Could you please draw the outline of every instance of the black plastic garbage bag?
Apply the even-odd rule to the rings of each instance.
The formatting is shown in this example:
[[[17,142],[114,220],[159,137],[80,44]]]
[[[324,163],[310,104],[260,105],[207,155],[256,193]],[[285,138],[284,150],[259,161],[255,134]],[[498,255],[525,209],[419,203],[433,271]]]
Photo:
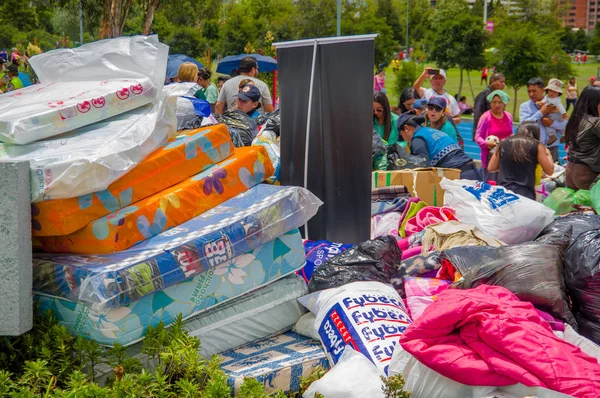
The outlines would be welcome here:
[[[531,242],[515,245],[502,246],[497,248],[485,247],[458,247],[442,252],[442,258],[448,260],[463,276],[454,286],[463,289],[474,288],[483,284],[505,287],[523,301],[527,301],[533,304],[536,308],[549,313],[558,319],[565,321],[577,331],[577,323],[569,307],[564,275],[563,256],[563,249],[571,237],[567,234],[561,244],[557,237],[553,244],[545,243]]]
[[[584,326],[580,333],[600,345],[600,228],[583,233],[579,236],[567,251],[565,255],[565,271],[566,283],[573,302],[573,309],[577,320],[582,322]]]
[[[396,143],[388,146],[387,150],[388,164],[387,170],[393,170],[412,169],[416,168],[427,167],[427,163],[425,158],[420,157],[409,154],[399,143]]]
[[[436,251],[424,254],[415,256],[402,261],[401,265],[391,279],[391,284],[398,292],[402,298],[406,297],[404,286],[405,278],[408,277],[418,277],[435,272],[441,268],[441,253]]]
[[[547,226],[540,234],[538,238],[557,231],[565,231],[565,227],[572,227],[571,245],[582,233],[595,229],[600,229],[600,216],[596,215],[576,213],[572,213],[556,220]]]
[[[271,131],[278,137],[280,136],[280,127],[281,123],[280,114],[280,110],[278,109],[273,112],[261,114],[256,120],[256,124],[259,126],[263,126],[263,129]]]
[[[549,230],[547,234],[540,234],[535,240],[535,242],[548,244],[556,246],[559,248],[563,259],[566,252],[572,241],[572,231],[573,227],[568,224],[558,224],[553,229]]]
[[[384,155],[386,154],[387,150],[386,146],[383,140],[379,134],[375,129],[373,129],[372,136],[372,156],[374,157]]]
[[[227,111],[221,115],[214,115],[215,119],[220,123],[224,123],[228,129],[235,147],[248,146],[252,145],[252,141],[258,133],[256,121],[243,112],[239,111]]]
[[[350,283],[360,281],[376,281],[389,284],[392,276],[396,273],[401,263],[402,253],[398,246],[395,238],[391,236],[383,236],[372,240],[366,241],[349,249],[345,252],[329,260],[315,270],[309,282],[309,292],[313,292],[341,286]]]

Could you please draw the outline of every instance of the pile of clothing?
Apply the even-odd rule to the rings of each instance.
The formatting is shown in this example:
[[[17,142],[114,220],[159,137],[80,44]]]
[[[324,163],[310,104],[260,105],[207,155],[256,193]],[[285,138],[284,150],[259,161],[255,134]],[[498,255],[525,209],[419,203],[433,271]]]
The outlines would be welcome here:
[[[515,195],[501,187],[461,180],[455,181],[443,180],[441,185],[445,190],[444,207],[435,207],[407,194],[403,187],[376,188],[372,195],[372,239],[354,246],[328,242],[305,242],[309,280],[309,295],[298,299],[310,312],[302,317],[295,327],[296,332],[320,341],[332,369],[306,392],[305,397],[313,397],[317,391],[332,397],[383,397],[380,376],[403,375],[412,397],[555,397],[595,397],[600,395],[600,297],[600,216],[578,213],[560,217],[540,203]]]

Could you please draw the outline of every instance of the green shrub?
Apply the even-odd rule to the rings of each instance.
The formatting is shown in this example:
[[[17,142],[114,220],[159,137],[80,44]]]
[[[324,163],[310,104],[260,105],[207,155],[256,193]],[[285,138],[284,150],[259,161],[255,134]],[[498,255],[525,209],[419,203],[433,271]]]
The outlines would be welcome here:
[[[393,92],[394,96],[390,101],[390,105],[396,105],[403,90],[407,88],[412,87],[414,83],[421,73],[423,69],[414,61],[406,61],[400,63],[400,69],[394,73],[396,78]]]

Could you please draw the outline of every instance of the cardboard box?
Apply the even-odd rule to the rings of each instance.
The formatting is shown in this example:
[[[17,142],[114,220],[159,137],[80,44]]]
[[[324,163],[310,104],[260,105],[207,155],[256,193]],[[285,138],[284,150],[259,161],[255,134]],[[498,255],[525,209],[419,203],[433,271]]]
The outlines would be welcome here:
[[[419,197],[429,205],[436,206],[442,206],[444,202],[444,191],[440,186],[440,181],[445,177],[451,180],[460,179],[460,170],[456,169],[432,168],[423,168],[419,169],[412,169],[392,171],[379,171],[373,172],[373,188],[389,186],[405,186],[412,197]]]

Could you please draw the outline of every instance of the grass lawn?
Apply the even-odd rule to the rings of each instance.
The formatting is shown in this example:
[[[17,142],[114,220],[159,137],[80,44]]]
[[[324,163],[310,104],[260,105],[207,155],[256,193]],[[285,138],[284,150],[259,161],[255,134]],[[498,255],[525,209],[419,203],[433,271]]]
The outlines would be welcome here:
[[[473,92],[472,94],[466,72],[463,73],[463,86],[461,94],[467,97],[467,103],[472,106],[474,103],[474,97],[485,88],[485,83],[480,84],[480,71],[470,71]],[[584,65],[573,65],[578,86],[580,91],[589,83],[589,78],[596,75],[600,67],[600,63],[588,63]],[[398,105],[399,94],[394,91],[395,75],[392,71],[391,65],[386,70],[386,87],[388,91],[388,97],[390,101],[390,105]],[[447,73],[447,82],[445,87],[448,92],[453,95],[457,94],[460,82],[460,73],[459,69],[450,69],[446,71]],[[526,87],[521,87],[517,94],[517,115],[513,115],[517,120],[518,116],[518,108],[520,104],[528,99]],[[514,98],[514,89],[508,86],[504,89],[511,97],[511,101],[507,106],[507,111],[513,114]],[[426,80],[423,87],[430,87]],[[433,64],[426,64],[426,66],[436,66]],[[572,108],[568,111],[571,113]]]

